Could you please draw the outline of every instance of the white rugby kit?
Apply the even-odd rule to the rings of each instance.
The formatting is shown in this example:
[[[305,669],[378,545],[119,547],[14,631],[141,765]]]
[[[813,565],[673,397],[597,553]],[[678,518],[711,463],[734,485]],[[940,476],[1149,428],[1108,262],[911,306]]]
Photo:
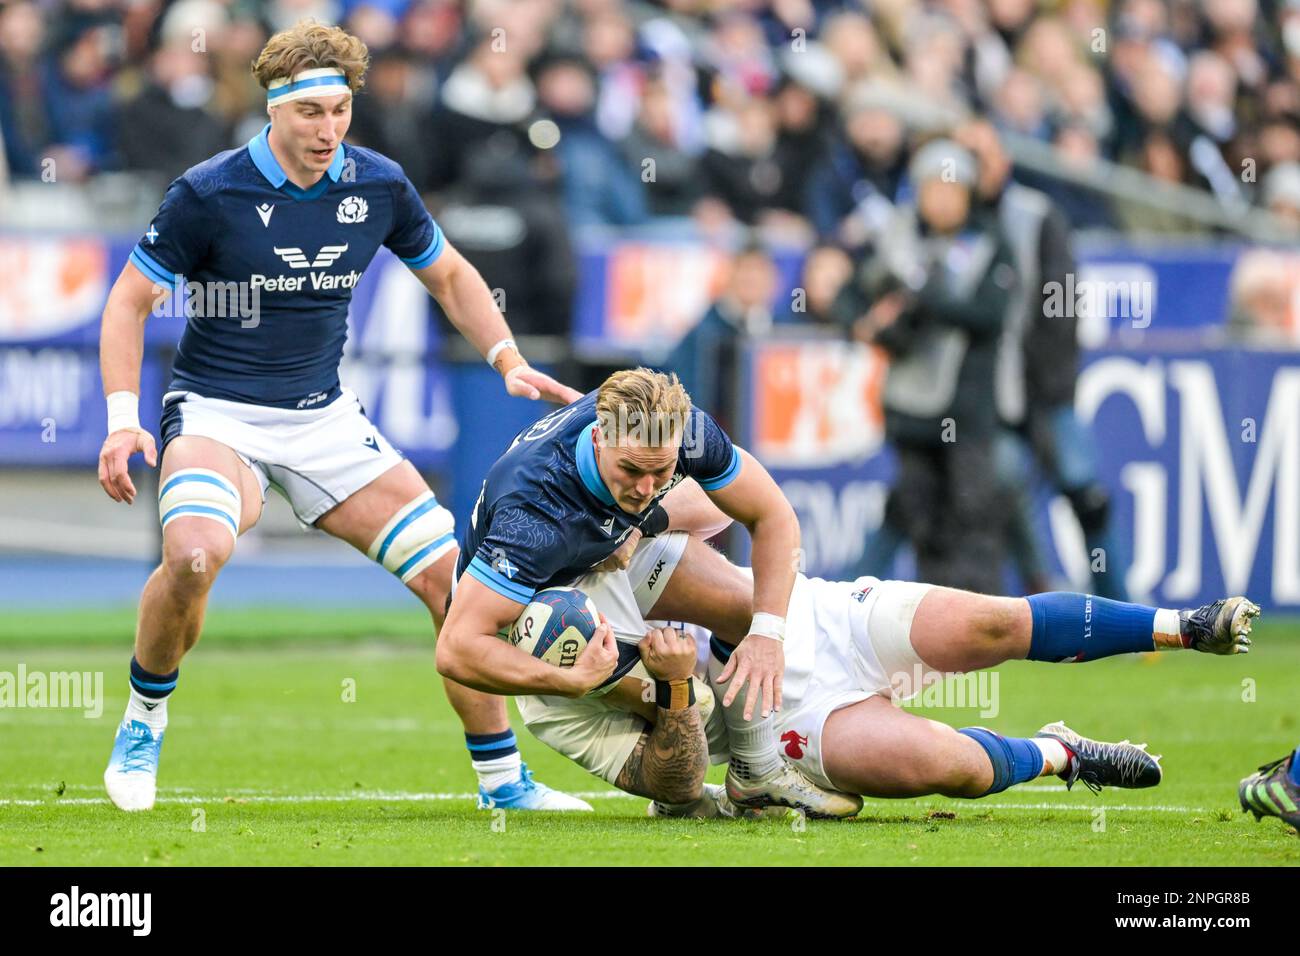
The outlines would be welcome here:
[[[921,691],[914,678],[936,673],[919,659],[909,638],[916,607],[932,585],[864,577],[852,582],[835,582],[798,575],[787,614],[782,710],[776,716],[776,734],[782,754],[822,787],[834,789],[822,763],[822,735],[826,721],[832,712],[878,694],[902,700]],[[638,715],[618,708],[599,695],[577,699],[536,695],[515,698],[526,726],[537,738],[597,776],[613,784],[648,723]],[[685,551],[687,534],[674,532],[641,542],[626,571],[591,573],[570,585],[586,593],[605,616],[618,639],[638,643],[650,627],[665,623],[646,620]],[[711,762],[724,763],[730,759],[722,714],[706,681],[696,676],[696,699],[706,720]],[[652,680],[640,663],[627,676]]]

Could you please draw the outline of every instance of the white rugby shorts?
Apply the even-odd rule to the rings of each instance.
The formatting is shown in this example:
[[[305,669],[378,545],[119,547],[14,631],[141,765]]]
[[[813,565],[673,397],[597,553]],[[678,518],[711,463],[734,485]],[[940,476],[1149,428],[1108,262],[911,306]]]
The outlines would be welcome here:
[[[801,768],[808,777],[823,787],[834,788],[824,769],[823,740],[827,718],[836,711],[876,695],[903,701],[921,691],[914,675],[931,673],[913,648],[910,635],[916,608],[933,585],[865,577],[851,583],[798,577],[787,617],[786,657],[782,710],[776,716],[775,739],[783,757]],[[715,762],[728,756],[711,753]]]
[[[822,760],[823,731],[831,713],[876,694],[903,700],[920,691],[914,676],[932,673],[912,648],[910,633],[915,610],[932,585],[865,578],[849,583],[801,577],[796,582],[787,619],[786,660],[782,707],[775,730],[780,752],[821,786],[832,787]],[[572,698],[530,696],[515,699],[527,727],[538,739],[612,785],[647,725],[640,716],[614,707],[601,697]],[[617,636],[638,641],[650,623],[645,618],[685,551],[685,536],[675,532],[643,543],[626,572],[589,575],[572,585],[586,592],[609,620]],[[698,680],[696,695],[705,716],[711,761],[721,764],[730,759],[720,705],[721,690]],[[653,595],[642,591],[654,569],[659,571]],[[640,664],[628,675],[650,680]]]
[[[161,426],[163,449],[175,437],[190,435],[209,438],[232,448],[257,476],[264,502],[268,487],[273,487],[287,499],[303,528],[402,461],[403,457],[367,418],[356,395],[349,389],[343,389],[338,399],[320,408],[286,409],[208,398],[184,390],[166,394]]]

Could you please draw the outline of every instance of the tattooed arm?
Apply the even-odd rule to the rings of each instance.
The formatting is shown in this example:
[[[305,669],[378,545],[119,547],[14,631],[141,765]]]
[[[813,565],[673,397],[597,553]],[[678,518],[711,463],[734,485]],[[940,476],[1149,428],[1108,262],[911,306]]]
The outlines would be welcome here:
[[[642,734],[616,780],[616,787],[627,792],[672,804],[688,803],[700,797],[708,762],[707,741],[697,705],[678,710],[661,710],[652,729]]]
[[[658,696],[652,728],[641,735],[615,782],[624,791],[669,803],[686,803],[699,798],[708,764],[708,746],[699,707],[689,698],[690,678],[696,657],[694,640],[669,628],[651,630],[638,646],[650,676],[655,677]]]

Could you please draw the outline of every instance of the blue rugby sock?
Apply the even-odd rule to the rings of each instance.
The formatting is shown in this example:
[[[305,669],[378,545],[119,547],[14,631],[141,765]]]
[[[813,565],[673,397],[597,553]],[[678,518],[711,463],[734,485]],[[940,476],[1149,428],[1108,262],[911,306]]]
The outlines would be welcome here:
[[[959,733],[977,741],[988,755],[993,769],[994,779],[992,784],[983,796],[1001,792],[1014,785],[1035,779],[1042,774],[1045,762],[1042,750],[1030,739],[1006,737],[982,728],[972,727],[960,729]]]
[[[521,761],[515,736],[511,729],[500,732],[485,734],[465,734],[466,744],[471,756],[472,763],[481,787],[489,792],[518,779],[521,772]]]
[[[488,734],[465,734],[466,745],[474,761],[488,761],[505,757],[518,752],[516,737],[511,729],[500,732]]]
[[[178,682],[179,668],[167,674],[155,674],[144,669],[133,655],[130,666],[130,685],[140,696],[153,700],[161,700],[169,696],[175,688]]]
[[[1289,774],[1291,781],[1298,786],[1300,786],[1300,747],[1298,747],[1292,756]]]
[[[1116,601],[1091,595],[1065,592],[1048,592],[1027,597],[1032,613],[1032,634],[1028,660],[1054,662],[1094,660],[1120,654],[1156,651],[1155,632],[1156,608]]]

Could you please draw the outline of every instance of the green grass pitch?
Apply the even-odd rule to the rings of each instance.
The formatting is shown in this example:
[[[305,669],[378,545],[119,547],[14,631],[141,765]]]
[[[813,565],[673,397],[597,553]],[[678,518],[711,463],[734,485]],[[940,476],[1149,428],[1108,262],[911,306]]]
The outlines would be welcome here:
[[[105,708],[96,720],[70,709],[0,708],[0,865],[516,864],[1045,865],[1295,865],[1300,863],[1300,838],[1274,818],[1258,823],[1236,809],[1235,782],[1259,763],[1282,755],[1300,740],[1300,628],[1292,619],[1257,626],[1254,653],[1229,660],[1188,653],[1071,666],[1018,663],[999,669],[999,713],[992,718],[958,707],[924,711],[957,727],[979,723],[1013,735],[1030,733],[1049,720],[1064,718],[1080,731],[1100,738],[1146,740],[1164,757],[1165,783],[1147,791],[1067,792],[1053,777],[982,800],[869,800],[860,818],[848,823],[649,820],[645,800],[626,798],[544,748],[515,721],[525,758],[541,780],[589,797],[594,815],[486,814],[472,805],[474,784],[458,722],[440,690],[423,618],[413,611],[345,613],[288,609],[213,613],[204,641],[185,663],[163,752],[159,805],[150,813],[124,815],[109,805],[99,782],[124,701],[132,612],[6,612],[0,619],[0,670],[103,672]]]

